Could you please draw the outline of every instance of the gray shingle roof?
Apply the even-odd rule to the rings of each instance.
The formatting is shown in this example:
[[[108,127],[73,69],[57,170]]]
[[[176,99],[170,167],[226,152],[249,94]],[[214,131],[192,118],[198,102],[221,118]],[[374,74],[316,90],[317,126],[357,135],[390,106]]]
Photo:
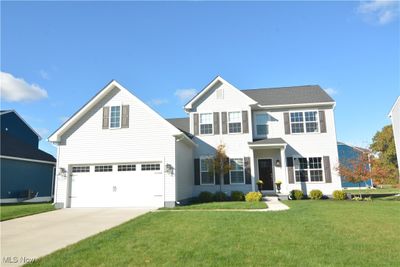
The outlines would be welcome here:
[[[269,145],[282,144],[286,144],[286,142],[281,138],[269,138],[267,139],[263,139],[252,142],[250,142],[247,144],[254,145],[263,145],[261,144]]]
[[[187,136],[192,139],[194,135],[190,134],[190,121],[188,117],[185,118],[174,118],[166,119],[166,120],[178,129],[182,131]]]
[[[283,87],[275,88],[270,88],[252,89],[240,90],[245,94],[256,101],[261,105],[276,105],[297,104],[312,103],[331,102],[335,101],[318,85],[306,85],[304,86]]]

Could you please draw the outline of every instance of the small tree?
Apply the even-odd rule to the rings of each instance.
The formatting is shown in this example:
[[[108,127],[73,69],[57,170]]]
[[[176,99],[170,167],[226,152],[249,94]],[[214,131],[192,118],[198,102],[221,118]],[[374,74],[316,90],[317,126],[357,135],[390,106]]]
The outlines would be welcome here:
[[[398,171],[397,170],[394,166],[390,166],[384,163],[381,159],[377,158],[372,158],[371,161],[371,178],[373,179],[374,183],[378,185],[391,184],[395,184],[398,180],[396,174],[397,176]]]
[[[229,173],[229,172],[231,168],[229,163],[229,159],[226,154],[225,149],[225,145],[221,144],[217,147],[217,148],[214,156],[210,159],[210,162],[211,168],[208,169],[215,174],[215,179],[219,179],[220,191],[221,192],[222,192],[222,188],[223,178],[225,174]]]
[[[339,164],[339,167],[337,169],[340,175],[346,179],[346,181],[353,183],[358,183],[359,187],[360,195],[361,198],[361,183],[366,181],[370,179],[371,178],[370,163],[370,159],[368,154],[367,153],[363,153],[357,158],[352,159],[348,160],[345,164]]]

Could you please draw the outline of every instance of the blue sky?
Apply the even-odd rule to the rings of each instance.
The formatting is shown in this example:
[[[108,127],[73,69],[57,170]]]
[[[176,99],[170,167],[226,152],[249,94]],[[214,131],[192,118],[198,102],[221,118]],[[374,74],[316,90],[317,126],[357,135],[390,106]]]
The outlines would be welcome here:
[[[91,97],[112,79],[117,80],[166,118],[186,116],[181,106],[192,93],[200,90],[218,74],[240,89],[313,84],[318,84],[329,92],[336,101],[336,123],[338,140],[358,145],[367,146],[375,132],[390,122],[387,115],[396,98],[400,93],[400,64],[399,3],[392,2],[161,2],[7,2],[1,1],[1,109],[16,109],[45,139]],[[55,148],[43,140],[39,147],[55,155]]]

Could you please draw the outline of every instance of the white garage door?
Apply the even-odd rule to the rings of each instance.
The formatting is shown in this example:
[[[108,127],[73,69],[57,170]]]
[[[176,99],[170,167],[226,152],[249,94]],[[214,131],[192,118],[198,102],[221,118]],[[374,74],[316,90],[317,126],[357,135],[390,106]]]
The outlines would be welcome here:
[[[78,165],[72,166],[71,190],[70,200],[71,198],[71,207],[160,207],[164,206],[163,188],[163,175],[160,163],[155,162],[153,163],[138,163],[116,164],[88,165]]]

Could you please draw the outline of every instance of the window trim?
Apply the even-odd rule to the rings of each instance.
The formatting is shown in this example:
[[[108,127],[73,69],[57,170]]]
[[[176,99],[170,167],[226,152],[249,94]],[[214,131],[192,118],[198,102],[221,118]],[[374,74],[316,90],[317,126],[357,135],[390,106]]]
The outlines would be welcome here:
[[[212,112],[202,112],[197,114],[199,114],[199,121],[198,119],[199,125],[199,135],[206,136],[210,135],[214,135],[214,113]],[[211,133],[206,133],[208,134],[201,133],[201,125],[206,125],[210,123],[201,123],[201,115],[205,115],[203,114],[211,114],[211,123],[212,129]]]
[[[309,156],[305,157],[300,155],[295,155],[297,156],[293,156],[293,162],[294,180],[295,184],[307,183],[312,184],[319,184],[326,183],[325,180],[325,172],[323,156]],[[304,182],[298,181],[296,179],[296,170],[303,170],[301,169],[296,169],[295,160],[299,158],[306,158],[307,160],[307,169],[308,181]],[[309,167],[309,158],[321,158],[321,169],[310,169]],[[311,179],[310,170],[321,170],[322,172],[322,181],[311,181]]]
[[[212,157],[210,156],[203,156],[205,157],[200,157],[199,172],[200,170],[200,185],[211,186],[215,185],[215,172],[213,172],[213,183],[203,183],[202,180],[202,172],[203,174],[202,167],[202,160],[212,159]]]
[[[242,159],[243,163],[243,167],[242,165],[243,171],[242,169],[243,175],[243,182],[241,183],[232,183],[231,174],[232,170],[230,168],[229,173],[229,177],[230,181],[229,179],[231,185],[241,185],[245,184],[246,180],[245,173],[245,164],[244,157],[230,157],[229,160],[229,164],[231,167],[231,160],[234,159]],[[237,172],[239,171],[234,171]]]
[[[109,112],[109,129],[121,129],[122,125],[121,126],[122,122],[122,105],[120,104],[118,105],[110,105]],[[121,108],[118,110],[120,111],[119,118],[119,127],[111,127],[111,113],[112,107],[117,107]]]
[[[290,134],[296,135],[311,134],[317,134],[321,133],[319,117],[319,112],[318,110],[310,109],[305,109],[301,110],[293,110],[289,111],[289,120],[290,130]],[[292,127],[291,114],[294,113],[299,113],[300,111],[303,115],[303,120],[302,124],[303,124],[304,131],[299,133],[294,133]],[[307,112],[316,112],[316,116],[317,130],[319,131],[313,132],[307,132],[306,129],[306,120],[305,113]],[[299,122],[292,122],[295,123],[301,123]]]
[[[237,134],[242,134],[243,132],[243,124],[242,111],[227,111],[227,133],[230,134],[234,135]],[[240,118],[239,122],[240,124],[241,130],[240,132],[230,132],[230,129],[229,124],[231,123],[230,121],[229,114],[231,113],[238,113],[240,114]],[[234,123],[238,123],[238,122],[231,122]]]
[[[269,132],[269,120],[270,116],[268,112],[266,111],[256,111],[258,112],[254,112],[254,136],[258,138],[266,138],[268,136]],[[267,131],[266,135],[259,135],[257,132],[257,125],[261,125],[262,124],[257,124],[257,115],[263,115],[264,113],[267,117],[267,123],[265,124],[267,127]]]

